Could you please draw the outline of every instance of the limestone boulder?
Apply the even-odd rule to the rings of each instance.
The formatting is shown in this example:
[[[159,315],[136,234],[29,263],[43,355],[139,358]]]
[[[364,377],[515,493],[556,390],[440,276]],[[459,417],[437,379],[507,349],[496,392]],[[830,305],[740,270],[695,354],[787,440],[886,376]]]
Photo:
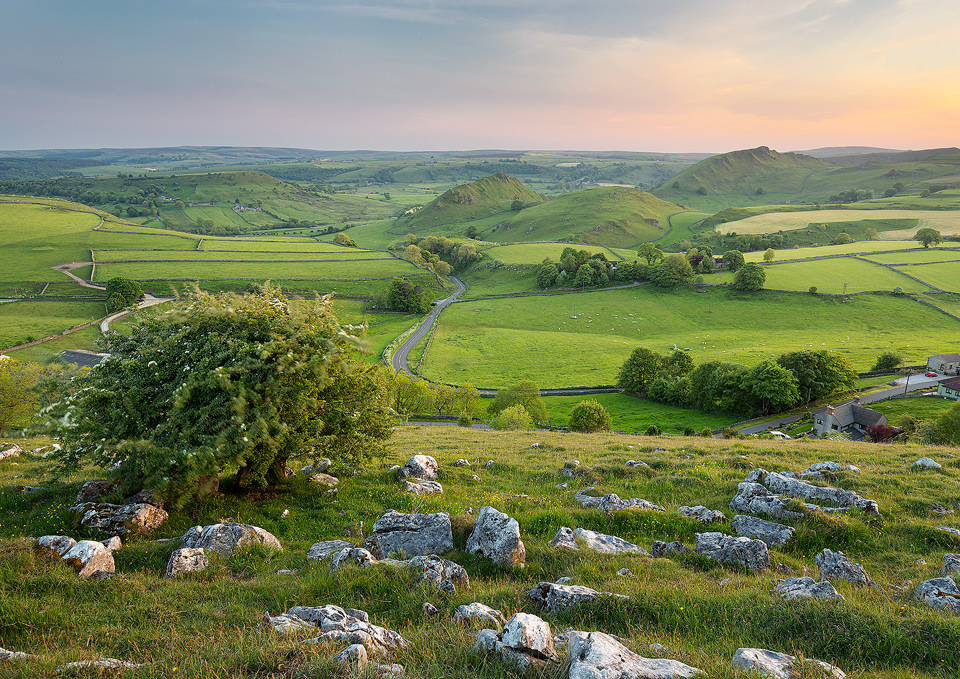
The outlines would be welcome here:
[[[917,588],[913,594],[916,599],[933,608],[960,614],[960,589],[951,577],[942,577],[924,581]]]
[[[171,554],[166,567],[165,576],[169,578],[180,576],[187,573],[198,572],[203,570],[209,566],[209,561],[203,548],[181,548],[176,550]]]
[[[751,482],[760,483],[774,493],[786,498],[793,498],[828,502],[838,507],[823,507],[815,505],[812,507],[826,511],[855,507],[867,514],[878,516],[879,510],[877,502],[863,497],[851,490],[839,489],[826,486],[818,486],[781,474],[759,468],[754,470],[746,477],[745,482]]]
[[[87,540],[83,540],[78,542],[62,555],[62,559],[77,572],[81,578],[89,577],[98,571],[115,572],[114,554],[100,542]]]
[[[740,536],[762,540],[769,547],[779,548],[784,546],[795,536],[796,532],[792,527],[746,515],[736,515],[732,522],[732,529]]]
[[[0,662],[7,661],[17,661],[37,659],[39,656],[22,652],[8,650],[0,647]]]
[[[345,566],[352,565],[358,566],[362,568],[376,565],[379,561],[366,549],[354,547],[349,547],[341,550],[330,555],[330,571],[334,572]]]
[[[732,511],[750,514],[757,514],[780,519],[802,519],[803,513],[787,509],[787,501],[771,492],[767,487],[759,483],[746,481],[738,484],[738,489],[729,506]]]
[[[325,560],[335,553],[356,546],[344,540],[329,540],[327,541],[321,541],[314,543],[308,551],[307,556],[308,560],[319,561]]]
[[[456,460],[456,461],[453,466],[456,467],[469,467],[470,465],[469,461],[461,458],[461,459]]]
[[[48,535],[39,537],[34,544],[34,548],[38,553],[53,556],[60,558],[76,545],[77,541],[73,537],[58,535]]]
[[[417,495],[431,495],[435,494],[440,495],[443,493],[443,487],[438,481],[422,481],[414,479],[403,479],[401,483],[404,491]]]
[[[943,558],[944,560],[944,564],[942,570],[942,574],[944,577],[948,577],[953,574],[960,574],[960,554],[946,553]]]
[[[196,526],[188,530],[181,538],[181,547],[190,548],[202,548],[208,553],[213,552],[226,559],[239,547],[260,545],[267,548],[283,551],[282,546],[276,537],[264,529],[250,525],[230,522],[214,524],[206,526]]]
[[[412,456],[397,472],[397,478],[402,480],[410,477],[426,481],[438,481],[438,463],[433,457],[420,454]]]
[[[787,601],[806,598],[812,599],[843,600],[843,598],[829,581],[816,582],[812,577],[801,577],[799,578],[789,578],[778,581],[774,588],[775,593]]]
[[[324,458],[313,464],[301,468],[297,473],[297,475],[310,477],[316,474],[322,474],[327,472],[330,468],[332,464],[330,458]]]
[[[738,648],[733,657],[733,665],[742,669],[751,670],[775,679],[792,679],[794,664],[798,662],[796,657],[782,653],[765,649],[751,648]],[[816,664],[826,676],[835,679],[845,679],[846,674],[836,667],[820,660],[809,660],[804,664]]]
[[[550,540],[550,545],[556,548],[562,549],[566,549],[574,551],[578,551],[579,549],[573,530],[568,527],[561,526],[556,535]]]
[[[502,628],[506,623],[506,621],[500,610],[497,610],[478,602],[475,602],[468,605],[459,605],[453,617],[453,622],[459,624],[471,624],[480,623],[486,625],[492,625],[498,628]]]
[[[81,525],[94,529],[106,535],[145,534],[153,531],[165,523],[168,518],[167,512],[153,504],[137,503],[120,505],[105,503],[84,503],[71,508],[71,512]]]
[[[552,633],[548,623],[535,615],[521,612],[516,614],[513,618],[504,625],[501,636],[501,643],[506,647],[543,659],[555,659],[555,652]]]
[[[382,559],[396,553],[402,554],[408,557],[442,553],[453,548],[452,529],[449,514],[444,512],[431,514],[406,514],[392,511],[385,514],[373,524],[371,535],[366,540],[363,546],[377,558]]]
[[[657,558],[664,557],[673,554],[678,554],[692,551],[688,547],[681,542],[677,541],[672,541],[668,543],[661,541],[655,541],[651,547],[650,556]]]
[[[602,497],[597,504],[597,508],[605,512],[609,512],[635,508],[636,509],[662,512],[666,511],[663,507],[641,498],[622,499],[615,493],[609,493]]]
[[[480,509],[476,522],[466,542],[466,552],[473,554],[479,554],[503,566],[516,566],[522,568],[525,564],[525,549],[521,539],[519,525],[516,520],[490,506],[485,506]]]
[[[313,483],[330,487],[338,486],[339,479],[331,475],[322,472],[318,472],[309,476],[309,481]]]
[[[722,512],[718,510],[711,510],[701,505],[695,506],[682,506],[678,508],[677,512],[682,516],[696,520],[702,523],[707,524],[718,521],[722,521],[726,520],[726,515]]]
[[[575,607],[583,603],[593,601],[602,596],[600,592],[591,588],[583,586],[560,584],[545,582],[541,582],[534,588],[526,592],[527,597],[542,607],[545,611],[553,613]]]
[[[96,503],[109,493],[114,486],[114,482],[104,479],[92,479],[83,484],[76,497],[76,504]]]
[[[770,566],[768,552],[766,544],[760,540],[753,540],[743,537],[733,537],[717,532],[695,534],[697,554],[726,564],[743,566],[753,573],[762,572],[768,570]]]
[[[927,457],[922,457],[912,463],[911,468],[924,469],[941,469],[943,466],[931,458]]]
[[[582,528],[578,528],[572,532],[575,540],[580,542],[585,547],[590,550],[608,554],[621,554],[625,553],[648,554],[644,549],[619,537],[601,533]]]
[[[18,444],[0,444],[0,461],[14,458],[19,456],[23,453],[23,449]]]
[[[569,664],[568,679],[654,679],[689,678],[701,673],[701,670],[672,659],[656,658],[645,658],[628,649],[613,636],[600,632],[571,631],[566,636],[568,641],[566,655],[566,659]]]
[[[821,578],[829,580],[845,580],[857,586],[878,586],[870,578],[863,567],[859,564],[851,561],[840,552],[835,552],[825,549],[814,557]]]

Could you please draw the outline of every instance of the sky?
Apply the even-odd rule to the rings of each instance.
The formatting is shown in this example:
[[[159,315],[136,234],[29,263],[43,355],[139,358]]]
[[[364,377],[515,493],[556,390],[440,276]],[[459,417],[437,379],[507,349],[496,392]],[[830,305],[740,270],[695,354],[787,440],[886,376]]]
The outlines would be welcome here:
[[[4,0],[0,9],[0,150],[196,145],[273,146],[334,150],[562,149],[716,153],[765,145],[781,151],[852,145],[913,149],[960,145],[960,3],[956,0],[525,0],[166,0]]]

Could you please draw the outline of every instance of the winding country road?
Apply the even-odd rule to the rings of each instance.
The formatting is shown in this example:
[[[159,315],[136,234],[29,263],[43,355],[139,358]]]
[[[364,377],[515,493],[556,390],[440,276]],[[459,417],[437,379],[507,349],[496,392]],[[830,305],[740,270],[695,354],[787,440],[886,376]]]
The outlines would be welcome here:
[[[408,365],[408,357],[410,352],[430,331],[440,314],[445,308],[458,299],[461,294],[466,291],[466,286],[457,276],[450,276],[457,286],[457,290],[449,296],[439,301],[430,313],[420,324],[414,333],[402,343],[394,353],[392,359],[392,367],[396,372],[409,375],[413,374]]]

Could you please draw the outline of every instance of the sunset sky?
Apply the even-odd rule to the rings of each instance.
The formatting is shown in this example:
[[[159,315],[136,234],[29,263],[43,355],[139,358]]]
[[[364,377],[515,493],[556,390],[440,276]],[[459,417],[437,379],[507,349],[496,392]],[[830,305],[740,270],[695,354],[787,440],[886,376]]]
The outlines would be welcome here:
[[[783,151],[845,145],[914,149],[960,145],[960,3],[956,0],[609,0],[352,0],[169,0],[149,3],[136,0],[5,0],[0,15],[4,29],[0,47],[0,149],[217,145],[396,150],[545,149],[720,152],[763,145]]]

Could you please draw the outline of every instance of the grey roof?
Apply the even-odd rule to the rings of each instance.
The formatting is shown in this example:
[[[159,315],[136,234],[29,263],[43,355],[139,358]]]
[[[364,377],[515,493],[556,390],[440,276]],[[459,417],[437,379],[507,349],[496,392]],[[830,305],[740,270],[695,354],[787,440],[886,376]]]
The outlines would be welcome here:
[[[960,353],[948,353],[946,354],[942,354],[936,355],[929,357],[928,361],[934,359],[940,359],[947,362],[956,362],[960,361]]]
[[[833,406],[834,410],[833,415],[841,429],[848,427],[854,424],[858,424],[863,427],[875,424],[887,424],[887,417],[881,413],[850,401]],[[829,406],[814,411],[814,415],[824,414]]]
[[[941,381],[938,383],[944,387],[944,388],[954,390],[960,390],[960,377],[956,377]]]
[[[75,364],[81,368],[86,367],[90,368],[94,367],[111,354],[105,353],[99,353],[86,350],[65,350],[61,352],[61,359],[66,363]]]

